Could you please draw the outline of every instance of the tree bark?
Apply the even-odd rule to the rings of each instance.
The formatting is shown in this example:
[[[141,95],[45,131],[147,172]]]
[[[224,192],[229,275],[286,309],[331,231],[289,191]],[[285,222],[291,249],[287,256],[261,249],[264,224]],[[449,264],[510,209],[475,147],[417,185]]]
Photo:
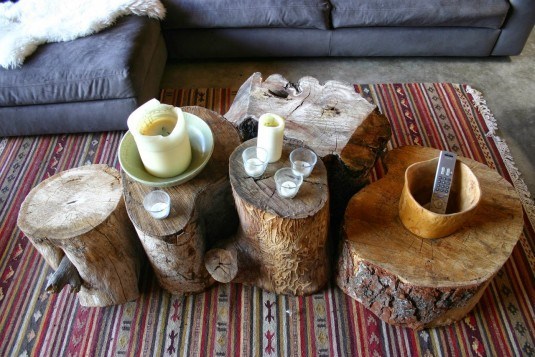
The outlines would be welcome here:
[[[120,177],[118,171],[105,165],[89,165],[61,172],[42,182],[29,193],[21,207],[18,219],[18,225],[52,268],[57,270],[49,282],[50,291],[59,290],[68,282],[74,290],[79,289],[78,297],[82,306],[105,306],[125,303],[139,297],[138,281],[142,264],[144,260],[144,254],[127,215],[123,198]],[[82,281],[80,286],[79,277]]]
[[[390,151],[385,161],[388,168],[387,176],[363,189],[350,200],[345,215],[343,228],[344,236],[341,255],[338,263],[337,284],[345,293],[362,303],[387,323],[419,329],[449,324],[463,318],[477,303],[493,277],[509,257],[520,236],[523,226],[522,207],[514,188],[496,172],[488,167],[471,159],[459,157],[462,162],[469,166],[479,180],[482,196],[471,220],[461,229],[444,238],[426,239],[418,237],[405,228],[399,219],[399,201],[404,182],[404,170],[413,163],[427,160],[439,156],[439,150],[413,146],[408,146]]]
[[[230,159],[230,181],[240,221],[238,232],[232,241],[207,252],[205,262],[207,269],[215,279],[221,282],[239,282],[258,286],[266,290],[284,294],[304,295],[314,293],[326,285],[329,275],[328,237],[329,219],[329,199],[326,168],[319,160],[312,173],[303,183],[297,195],[292,199],[280,198],[276,192],[273,176],[279,168],[289,166],[289,152],[301,145],[296,141],[285,141],[281,160],[269,165],[264,175],[257,179],[249,178],[243,167],[241,155],[245,148],[256,145],[256,138],[242,144],[235,150]]]
[[[191,113],[203,119],[211,128],[214,138],[214,150],[211,159],[199,175],[189,181],[174,187],[163,188],[171,197],[171,211],[168,218],[161,220],[153,219],[144,209],[142,204],[143,198],[152,188],[132,180],[123,171],[124,191],[128,213],[134,225],[158,280],[163,288],[174,294],[200,293],[214,283],[204,265],[204,253],[207,248],[236,232],[238,221],[228,178],[228,162],[230,154],[240,143],[237,131],[217,113],[201,107],[182,107],[183,111]]]

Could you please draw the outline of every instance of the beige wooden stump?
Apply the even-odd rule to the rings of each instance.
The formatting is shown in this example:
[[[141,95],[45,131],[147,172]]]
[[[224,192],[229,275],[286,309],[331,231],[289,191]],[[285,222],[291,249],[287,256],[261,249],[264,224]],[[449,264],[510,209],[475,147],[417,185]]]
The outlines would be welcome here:
[[[22,204],[18,218],[18,225],[51,267],[57,271],[49,278],[47,290],[57,292],[69,283],[73,292],[78,292],[79,303],[84,306],[103,306],[121,304],[135,299],[139,296],[138,283],[141,267],[144,260],[144,254],[135,232],[127,215],[122,194],[122,187],[119,172],[105,165],[89,165],[61,172],[47,179],[32,189]]]
[[[523,223],[521,203],[514,188],[495,171],[484,165],[468,158],[458,158],[468,165],[479,181],[481,192],[481,199],[470,220],[459,230],[444,238],[426,239],[418,237],[405,228],[399,218],[399,201],[404,183],[404,173],[406,168],[413,163],[427,160],[440,155],[438,150],[416,146],[408,146],[391,151],[386,158],[388,175],[363,189],[350,200],[345,214],[344,239],[336,279],[339,287],[347,294],[362,303],[384,321],[396,325],[406,326],[416,329],[444,325],[460,320],[476,305],[491,280],[509,257],[522,232]]]
[[[240,220],[238,232],[234,239],[207,252],[205,262],[207,269],[214,278],[221,282],[237,282],[254,285],[276,293],[301,295],[314,293],[326,285],[330,270],[330,261],[328,255],[329,199],[326,168],[320,159],[310,176],[305,179],[296,197],[289,199],[278,197],[273,176],[279,168],[290,166],[289,157],[291,150],[301,145],[295,141],[285,141],[281,160],[269,165],[263,176],[256,179],[249,177],[244,170],[241,156],[244,149],[257,144],[255,138],[239,145],[230,158],[230,179],[234,197]]]
[[[144,210],[142,202],[145,195],[156,188],[143,185],[131,179],[123,172],[123,180],[124,192],[128,214],[134,225],[158,280],[163,288],[174,294],[200,293],[215,282],[204,267],[204,251],[216,242],[224,239],[235,232],[238,220],[232,197],[228,176],[228,162],[230,154],[240,144],[238,134],[232,125],[217,113],[201,107],[182,107],[183,111],[191,113],[203,119],[211,128],[214,139],[214,151],[209,161],[198,176],[189,181],[174,187],[163,188],[171,197],[171,212],[168,218],[161,220],[154,219]]]

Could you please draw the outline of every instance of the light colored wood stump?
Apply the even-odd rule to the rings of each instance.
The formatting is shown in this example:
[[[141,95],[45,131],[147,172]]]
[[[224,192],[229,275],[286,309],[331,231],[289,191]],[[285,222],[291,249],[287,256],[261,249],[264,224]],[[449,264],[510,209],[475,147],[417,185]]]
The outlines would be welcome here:
[[[276,74],[269,76],[264,82],[261,73],[254,73],[240,88],[230,109],[224,116],[237,127],[243,140],[247,140],[256,136],[259,116],[268,112],[278,114],[286,119],[285,137],[295,139],[313,149],[323,161],[327,168],[331,200],[332,223],[337,226],[349,199],[368,182],[369,171],[374,165],[378,157],[383,151],[391,135],[390,125],[387,118],[378,112],[377,108],[357,93],[352,85],[337,81],[329,81],[321,85],[316,78],[310,77],[301,78],[297,83],[292,83],[280,75]]]
[[[215,283],[204,267],[204,253],[207,248],[234,233],[239,222],[233,200],[228,177],[228,160],[233,150],[240,144],[238,133],[232,125],[217,113],[201,107],[182,107],[183,111],[191,113],[203,119],[210,127],[214,137],[214,151],[208,163],[198,176],[187,182],[173,187],[163,188],[171,197],[171,212],[168,218],[161,220],[154,219],[144,210],[142,202],[145,195],[154,188],[144,185],[132,180],[123,172],[123,185],[127,209],[159,282],[163,288],[174,294],[199,293]]]
[[[388,175],[363,189],[350,200],[345,214],[344,239],[336,280],[339,287],[347,294],[362,303],[387,323],[418,329],[449,324],[463,318],[476,304],[493,277],[509,257],[522,232],[523,223],[521,203],[514,188],[495,171],[484,165],[468,158],[458,157],[462,162],[469,166],[480,182],[481,198],[470,221],[459,230],[444,238],[430,239],[419,238],[404,227],[398,215],[399,201],[403,186],[405,169],[413,163],[427,160],[440,155],[438,150],[416,146],[408,146],[391,151],[386,158]]]
[[[285,141],[281,160],[269,165],[264,175],[256,179],[249,177],[245,172],[241,156],[244,149],[257,144],[255,139],[251,139],[238,147],[230,158],[230,179],[240,221],[238,232],[232,240],[207,252],[205,262],[207,269],[215,279],[221,282],[237,282],[254,285],[276,293],[300,295],[315,293],[326,285],[330,273],[328,251],[329,207],[329,198],[326,167],[319,160],[311,175],[305,179],[297,195],[292,199],[281,198],[276,192],[273,176],[279,168],[290,166],[289,155],[292,150],[301,145],[295,141]]]
[[[127,214],[122,194],[122,187],[119,172],[105,165],[89,165],[61,172],[42,182],[31,190],[21,206],[18,218],[18,225],[51,267],[57,271],[49,278],[47,290],[57,292],[67,284],[71,285],[72,291],[77,292],[80,304],[84,306],[104,306],[120,304],[136,299],[139,295],[138,282],[142,264],[145,258],[143,252]]]

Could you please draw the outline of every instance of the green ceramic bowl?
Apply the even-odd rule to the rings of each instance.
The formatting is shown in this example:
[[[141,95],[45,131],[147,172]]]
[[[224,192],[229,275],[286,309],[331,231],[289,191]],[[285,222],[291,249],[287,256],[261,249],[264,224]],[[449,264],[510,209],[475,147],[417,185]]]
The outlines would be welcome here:
[[[122,139],[119,146],[118,157],[121,167],[129,177],[136,181],[149,186],[156,187],[169,187],[178,185],[186,182],[192,179],[201,172],[204,167],[208,162],[212,154],[214,146],[213,134],[209,126],[200,118],[192,114],[184,112],[192,153],[192,159],[190,164],[186,171],[179,175],[168,178],[160,178],[152,175],[147,172],[141,160],[133,135],[128,131]]]

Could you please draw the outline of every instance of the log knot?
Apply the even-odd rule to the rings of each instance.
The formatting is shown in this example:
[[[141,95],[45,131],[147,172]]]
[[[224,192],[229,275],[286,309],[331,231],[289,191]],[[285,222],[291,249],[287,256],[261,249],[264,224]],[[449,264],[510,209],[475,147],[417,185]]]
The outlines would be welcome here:
[[[243,142],[251,139],[256,137],[257,136],[258,128],[258,120],[251,116],[248,116],[236,126],[240,137],[240,140]]]

